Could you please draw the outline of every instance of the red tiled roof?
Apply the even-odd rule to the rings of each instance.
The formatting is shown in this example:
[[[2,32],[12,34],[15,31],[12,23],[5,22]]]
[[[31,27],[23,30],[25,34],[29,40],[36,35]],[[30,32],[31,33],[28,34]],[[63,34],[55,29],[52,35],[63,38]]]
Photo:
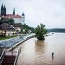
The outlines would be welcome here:
[[[7,16],[0,16],[0,17],[5,18],[21,18],[21,16],[19,15],[7,14],[5,15]]]

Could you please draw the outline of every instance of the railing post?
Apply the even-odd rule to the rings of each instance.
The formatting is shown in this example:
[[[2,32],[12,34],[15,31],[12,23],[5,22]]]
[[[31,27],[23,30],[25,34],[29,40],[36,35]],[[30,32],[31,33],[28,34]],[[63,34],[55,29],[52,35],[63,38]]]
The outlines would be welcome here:
[[[2,51],[0,58],[0,65],[1,65],[2,62],[4,58],[5,54],[5,49],[3,47],[1,51]]]
[[[20,55],[21,52],[21,48],[20,46],[19,53]]]
[[[0,46],[0,57],[1,55],[3,50],[3,46]]]

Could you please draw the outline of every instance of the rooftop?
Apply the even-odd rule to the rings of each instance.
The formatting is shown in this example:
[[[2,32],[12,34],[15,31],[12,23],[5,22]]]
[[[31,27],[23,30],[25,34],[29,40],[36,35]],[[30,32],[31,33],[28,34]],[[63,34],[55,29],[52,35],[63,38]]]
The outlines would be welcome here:
[[[5,15],[7,16],[0,16],[2,18],[21,18],[21,16],[19,15],[7,14]]]
[[[15,28],[13,26],[6,23],[2,23],[0,26],[0,30],[10,30],[15,31]]]

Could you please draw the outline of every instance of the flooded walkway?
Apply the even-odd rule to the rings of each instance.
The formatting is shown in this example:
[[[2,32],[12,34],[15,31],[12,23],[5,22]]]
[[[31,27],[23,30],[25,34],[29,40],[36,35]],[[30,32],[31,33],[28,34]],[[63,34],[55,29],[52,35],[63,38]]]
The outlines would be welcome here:
[[[14,49],[15,50],[19,49],[20,48],[21,48],[21,52],[18,59],[17,65],[65,65],[65,50],[64,52],[65,48],[65,33],[56,33],[52,35],[46,37],[45,41],[39,41],[35,38],[32,38],[21,44]],[[52,52],[54,52],[54,56],[52,59]]]

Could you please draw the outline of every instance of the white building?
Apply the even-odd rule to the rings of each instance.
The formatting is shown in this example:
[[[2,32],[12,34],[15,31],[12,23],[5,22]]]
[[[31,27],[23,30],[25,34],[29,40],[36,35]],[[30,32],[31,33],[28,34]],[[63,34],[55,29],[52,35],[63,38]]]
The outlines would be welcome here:
[[[15,23],[22,23],[22,16],[18,15],[8,14],[5,15],[7,16],[0,16],[0,18],[9,19],[7,20],[12,19],[13,19]]]
[[[1,12],[0,19],[2,18],[9,19],[13,19],[15,23],[21,23],[25,22],[25,16],[23,12],[21,16],[20,15],[16,15],[15,12],[15,8],[13,9],[13,13],[11,14],[7,14],[7,11],[5,5],[2,4],[1,8]]]

